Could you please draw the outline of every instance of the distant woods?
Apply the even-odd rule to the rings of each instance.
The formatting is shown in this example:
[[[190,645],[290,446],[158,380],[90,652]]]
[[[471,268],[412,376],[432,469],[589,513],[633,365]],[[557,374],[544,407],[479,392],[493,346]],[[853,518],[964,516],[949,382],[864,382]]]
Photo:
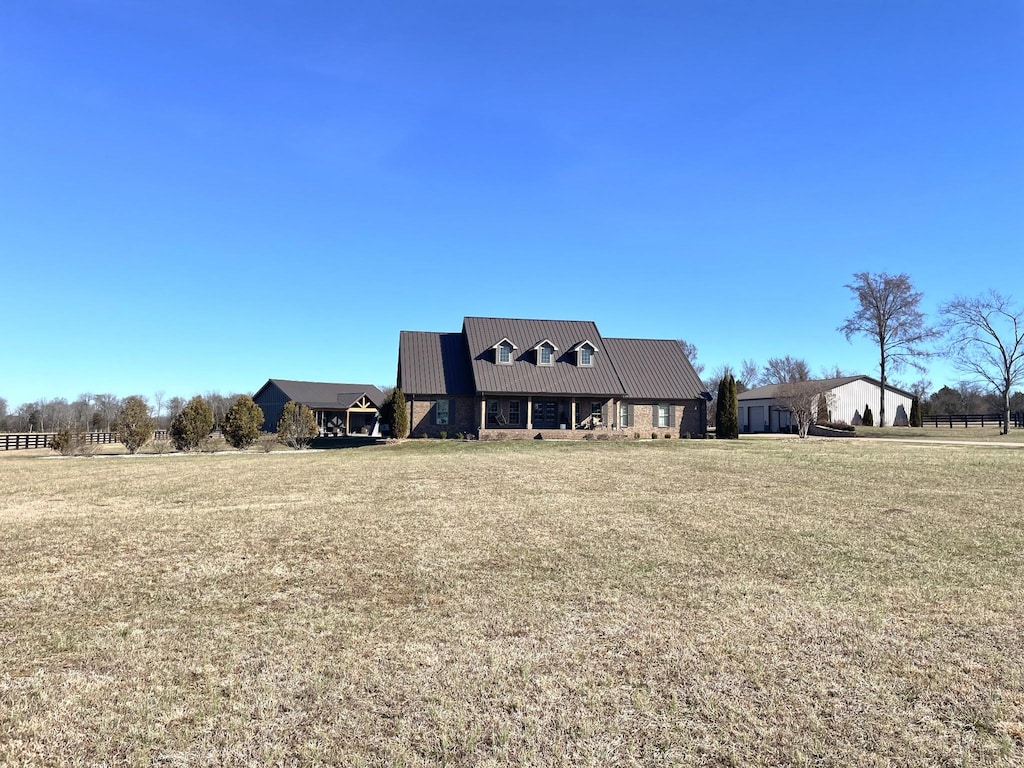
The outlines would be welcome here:
[[[121,398],[111,394],[83,394],[71,402],[64,398],[42,399],[25,403],[11,410],[6,398],[0,397],[0,432],[56,432],[67,430],[73,433],[115,431],[119,416],[127,404],[131,406],[131,413],[138,416],[140,403],[145,407],[155,429],[166,430],[176,416],[181,413],[189,399],[177,396],[167,397],[164,391],[158,391],[151,396],[137,395]],[[216,391],[197,396],[205,402],[214,417],[214,429],[221,429],[228,412],[237,401],[246,395],[238,394],[222,395]]]

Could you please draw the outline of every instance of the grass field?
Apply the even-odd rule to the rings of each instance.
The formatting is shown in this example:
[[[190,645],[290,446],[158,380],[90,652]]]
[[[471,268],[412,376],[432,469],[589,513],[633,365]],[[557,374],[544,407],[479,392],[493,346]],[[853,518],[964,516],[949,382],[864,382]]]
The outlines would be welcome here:
[[[1024,764],[1024,450],[869,441],[740,440],[607,443],[444,443],[427,441],[343,451],[77,458],[0,455],[0,759],[2,765],[660,766],[665,765],[1007,766]]]

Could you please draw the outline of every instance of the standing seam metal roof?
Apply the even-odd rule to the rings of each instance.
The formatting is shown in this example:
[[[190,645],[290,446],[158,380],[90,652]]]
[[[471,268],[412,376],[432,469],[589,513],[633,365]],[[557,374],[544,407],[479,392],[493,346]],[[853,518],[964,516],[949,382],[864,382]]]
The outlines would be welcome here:
[[[593,321],[570,321],[467,317],[464,321],[463,331],[468,345],[476,392],[488,394],[518,394],[523,393],[612,396],[625,394],[611,355],[606,352],[604,341]],[[495,364],[491,347],[504,338],[510,340],[519,348],[511,365]],[[560,351],[552,366],[537,366],[534,359],[534,347],[543,340],[550,340]],[[597,347],[593,366],[576,366],[572,349],[581,342],[588,340]]]
[[[293,401],[307,405],[325,408],[333,406],[347,408],[357,401],[361,395],[364,395],[379,408],[383,404],[384,395],[376,386],[368,384],[358,384],[315,382],[275,379],[269,379],[268,384],[272,383],[280,389]]]
[[[401,331],[399,347],[399,384],[404,392],[423,395],[473,395],[475,390],[463,333],[441,333],[435,332]]]
[[[605,343],[609,356],[613,358],[627,396],[636,399],[665,400],[699,399],[705,388],[676,340],[606,338]]]

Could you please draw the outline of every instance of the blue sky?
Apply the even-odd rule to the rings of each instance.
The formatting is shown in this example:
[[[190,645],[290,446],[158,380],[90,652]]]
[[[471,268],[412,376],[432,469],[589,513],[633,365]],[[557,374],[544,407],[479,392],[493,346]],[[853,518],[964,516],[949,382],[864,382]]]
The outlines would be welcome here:
[[[269,377],[392,384],[400,329],[459,330],[463,315],[593,319],[604,335],[689,339],[707,368],[790,354],[810,363],[877,375],[876,351],[868,339],[849,343],[835,330],[854,307],[845,285],[856,271],[910,273],[930,313],[944,300],[997,287],[1024,299],[1024,2],[851,0],[642,2],[169,2],[25,0],[0,3],[0,257],[6,330],[0,350],[0,394],[11,403],[90,392],[141,393],[253,392]],[[937,360],[928,374],[937,387],[958,377]]]

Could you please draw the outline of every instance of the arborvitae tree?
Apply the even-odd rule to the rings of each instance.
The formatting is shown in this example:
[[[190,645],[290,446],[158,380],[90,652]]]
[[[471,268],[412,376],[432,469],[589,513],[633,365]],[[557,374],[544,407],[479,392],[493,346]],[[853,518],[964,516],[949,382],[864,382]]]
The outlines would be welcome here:
[[[381,410],[381,423],[388,425],[390,436],[394,438],[404,438],[407,434],[409,429],[407,408],[405,399],[401,389],[396,387],[388,396]]]
[[[189,401],[172,421],[170,429],[170,436],[176,448],[182,451],[191,451],[197,449],[213,430],[214,422],[214,415],[208,403],[201,396],[196,396]]]
[[[715,403],[715,413],[716,439],[721,439],[723,436],[721,432],[722,426],[723,411],[727,406],[728,387],[727,374],[720,379]]]
[[[719,387],[718,404],[716,412],[716,439],[738,439],[739,432],[737,384],[734,377],[731,373],[722,379]]]
[[[912,401],[912,405],[910,415],[910,425],[913,427],[922,427],[922,416],[919,398],[915,397]]]
[[[862,426],[870,427],[873,426],[873,415],[870,408],[868,404],[866,404],[862,418]]]
[[[237,399],[225,415],[222,427],[222,431],[226,441],[233,447],[240,450],[246,449],[255,443],[259,436],[264,420],[264,414],[261,408],[246,394]]]
[[[319,434],[315,416],[311,409],[306,405],[288,401],[283,408],[277,427],[278,441],[295,449],[302,449],[308,447],[309,443]]]
[[[148,406],[142,398],[137,396],[129,396],[123,401],[119,412],[115,418],[113,425],[116,439],[123,444],[130,454],[134,454],[153,437],[155,426],[155,420],[150,416]]]

